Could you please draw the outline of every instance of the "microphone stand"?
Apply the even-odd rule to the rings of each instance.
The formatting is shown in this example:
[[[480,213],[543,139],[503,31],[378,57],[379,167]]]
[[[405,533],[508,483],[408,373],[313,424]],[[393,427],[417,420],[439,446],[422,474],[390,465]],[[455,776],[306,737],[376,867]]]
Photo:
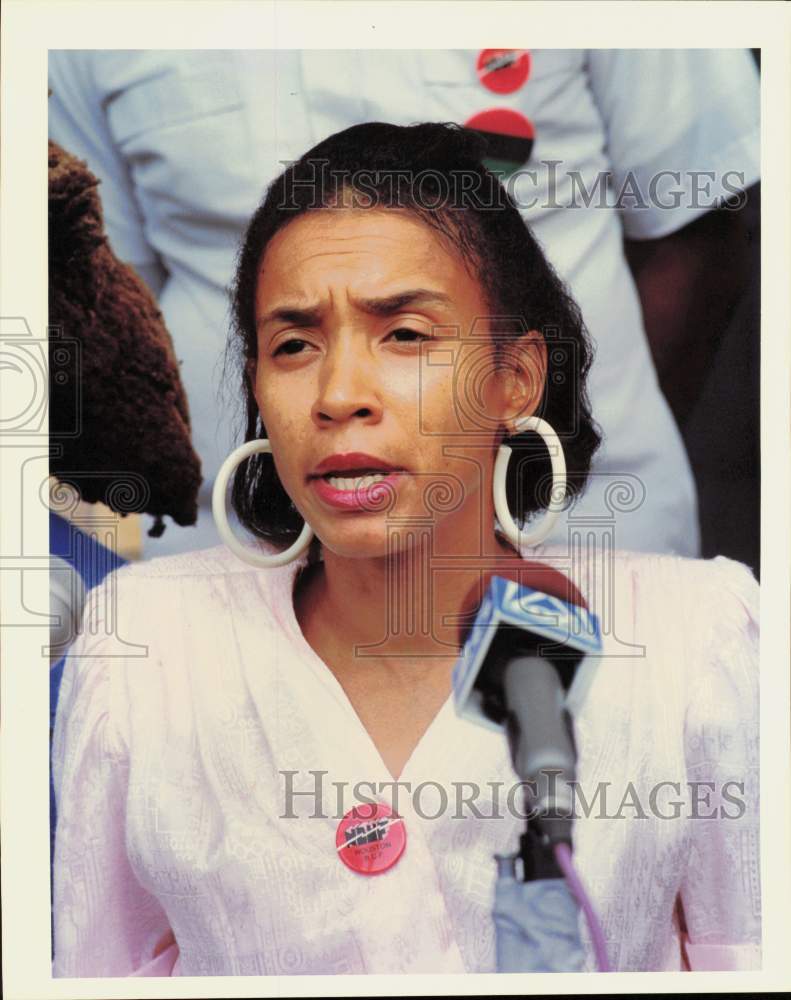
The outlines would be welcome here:
[[[492,914],[495,927],[497,972],[575,972],[583,970],[585,955],[579,928],[579,906],[557,861],[550,838],[541,831],[540,821],[527,820],[526,832],[520,837],[520,850],[508,855],[495,855],[497,876]]]
[[[562,705],[562,694],[579,657],[559,667],[524,645],[519,649],[520,633],[508,628],[499,635],[500,648],[508,649],[510,655],[498,657],[493,644],[489,670],[478,678],[484,714],[500,721],[506,732],[514,771],[525,786],[526,827],[515,853],[495,856],[497,875],[493,912],[498,972],[581,972],[585,957],[579,929],[579,907],[555,855],[556,843],[571,848],[572,800],[568,782],[574,779],[576,754],[570,721]]]
[[[525,798],[529,808],[525,832],[520,838],[518,851],[509,855],[495,855],[497,866],[493,920],[495,925],[497,968],[499,972],[578,972],[584,968],[585,956],[580,927],[580,907],[592,925],[599,969],[609,969],[599,923],[571,862],[573,799],[570,783],[575,779],[576,753],[570,716],[564,707],[564,696],[580,657],[574,653],[562,660],[544,658],[528,643],[518,650],[520,635],[505,628],[500,638],[510,655],[497,660],[495,643],[490,670],[479,678],[484,714],[501,720],[507,734],[513,767],[526,790]]]

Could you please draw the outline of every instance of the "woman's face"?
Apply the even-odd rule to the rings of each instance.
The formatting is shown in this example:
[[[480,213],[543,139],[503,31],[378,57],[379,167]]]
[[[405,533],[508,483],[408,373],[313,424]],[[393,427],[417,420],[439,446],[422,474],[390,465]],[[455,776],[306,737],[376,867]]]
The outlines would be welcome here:
[[[522,337],[521,350],[507,349],[504,369],[496,372],[483,292],[462,261],[431,229],[403,211],[341,208],[305,213],[277,233],[266,249],[257,285],[258,360],[250,374],[280,480],[296,506],[326,547],[342,556],[379,556],[400,547],[405,528],[431,525],[438,551],[454,551],[462,539],[475,548],[482,533],[492,534],[491,479],[494,456],[508,418],[532,412],[540,397],[545,367],[544,341],[537,335]]]

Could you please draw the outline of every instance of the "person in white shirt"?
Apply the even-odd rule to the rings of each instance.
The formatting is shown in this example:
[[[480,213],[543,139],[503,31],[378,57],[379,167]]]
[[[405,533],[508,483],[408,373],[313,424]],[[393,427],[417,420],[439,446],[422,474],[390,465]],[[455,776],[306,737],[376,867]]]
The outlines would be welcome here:
[[[586,661],[568,692],[585,800],[607,797],[574,822],[574,858],[605,930],[610,963],[615,970],[750,969],[760,966],[757,732],[757,586],[746,567],[722,558],[709,561],[585,548],[574,557],[541,541],[560,501],[582,489],[599,440],[584,391],[590,345],[579,313],[516,209],[481,166],[475,138],[452,126],[369,124],[347,129],[320,143],[278,179],[248,225],[234,283],[233,333],[246,418],[245,442],[223,462],[219,483],[235,468],[232,502],[240,521],[260,541],[244,545],[244,562],[225,546],[128,565],[91,594],[85,631],[68,658],[55,728],[53,762],[58,814],[54,868],[54,976],[478,973],[495,971],[493,853],[511,851],[525,823],[506,739],[454,715],[450,673],[458,655],[457,619],[482,568],[533,562],[565,571],[602,623],[602,656]],[[398,814],[401,843],[374,875],[341,855],[350,808],[361,802],[360,783],[377,804]],[[458,168],[488,191],[489,208],[434,206],[439,183],[414,181],[427,167],[445,184]],[[577,350],[554,353],[540,331],[557,327]],[[311,167],[323,157],[335,171],[310,190]],[[218,488],[217,512],[223,526],[226,497]]]
[[[727,211],[711,211],[723,199],[750,186],[758,177],[758,78],[747,51],[664,50],[504,50],[489,62],[473,50],[279,51],[63,51],[50,53],[50,136],[83,157],[101,180],[108,233],[117,255],[134,265],[156,290],[180,358],[205,477],[198,528],[169,527],[161,539],[145,539],[147,556],[213,544],[217,539],[209,509],[212,482],[231,441],[231,410],[220,403],[219,356],[227,328],[227,293],[240,234],[266,183],[298,154],[328,134],[356,122],[379,120],[405,125],[420,120],[453,121],[484,131],[503,128],[528,157],[508,178],[524,215],[578,302],[597,350],[588,386],[603,437],[585,496],[557,522],[552,540],[572,548],[574,538],[594,537],[618,548],[696,555],[700,546],[694,483],[679,433],[659,382],[679,414],[700,385],[712,351],[711,339],[740,284],[734,268],[740,244]],[[648,253],[637,244],[642,303],[626,261],[624,237],[664,252]]]

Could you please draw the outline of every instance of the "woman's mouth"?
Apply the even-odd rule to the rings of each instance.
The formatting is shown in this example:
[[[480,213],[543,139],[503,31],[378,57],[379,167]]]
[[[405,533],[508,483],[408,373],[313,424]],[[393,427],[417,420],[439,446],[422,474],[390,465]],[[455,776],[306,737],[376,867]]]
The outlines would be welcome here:
[[[330,473],[312,478],[311,482],[319,498],[327,504],[338,509],[351,509],[379,511],[386,507],[398,480],[404,473],[401,469],[385,472],[363,471],[341,475],[336,473]]]
[[[368,488],[376,482],[380,482],[387,478],[388,475],[393,473],[377,472],[363,473],[357,476],[345,476],[328,474],[322,478],[334,488],[340,491],[350,491],[359,489]]]

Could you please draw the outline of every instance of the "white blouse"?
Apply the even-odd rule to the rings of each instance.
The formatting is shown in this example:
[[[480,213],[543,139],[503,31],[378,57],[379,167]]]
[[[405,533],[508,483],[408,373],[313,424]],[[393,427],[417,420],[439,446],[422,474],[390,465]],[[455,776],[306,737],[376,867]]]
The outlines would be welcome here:
[[[83,629],[64,670],[53,743],[53,772],[58,809],[54,872],[54,976],[492,972],[496,970],[492,913],[496,854],[514,851],[525,824],[506,741],[500,734],[457,718],[450,696],[406,762],[397,787],[339,682],[302,636],[293,608],[293,582],[305,559],[271,571],[250,568],[222,547],[125,566],[92,593]],[[748,568],[722,557],[709,561],[619,553],[597,568],[543,547],[529,553],[567,571],[602,621],[603,657],[587,660],[571,688],[582,809],[574,828],[574,860],[601,920],[612,966],[618,970],[749,969],[760,967],[758,783],[758,587]],[[368,797],[393,805],[404,818],[407,848],[394,866],[375,876],[358,875],[339,860],[334,837],[342,814]],[[589,971],[595,968],[587,928],[582,927]],[[176,941],[160,951],[169,929]]]

